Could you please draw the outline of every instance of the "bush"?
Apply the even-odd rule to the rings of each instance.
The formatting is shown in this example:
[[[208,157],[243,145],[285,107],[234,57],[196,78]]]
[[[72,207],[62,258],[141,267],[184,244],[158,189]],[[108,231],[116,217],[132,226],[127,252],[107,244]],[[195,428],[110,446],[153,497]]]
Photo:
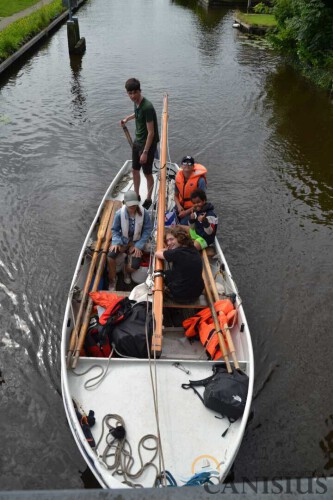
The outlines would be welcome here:
[[[62,0],[55,0],[51,4],[46,5],[39,10],[28,16],[18,20],[8,26],[2,31],[0,33],[0,63],[15,52],[30,39],[48,26],[53,19],[66,9],[62,5]]]
[[[257,14],[270,14],[271,12],[271,11],[270,7],[265,4],[266,3],[260,2],[255,6],[253,7],[253,11]]]
[[[329,0],[275,0],[273,12],[277,21],[277,28],[274,34],[270,35],[270,39],[275,47],[293,58],[296,64],[300,65],[302,72],[308,75],[322,86],[327,86],[330,79],[329,73],[332,69],[333,39],[333,2]],[[318,76],[321,72],[322,77]]]

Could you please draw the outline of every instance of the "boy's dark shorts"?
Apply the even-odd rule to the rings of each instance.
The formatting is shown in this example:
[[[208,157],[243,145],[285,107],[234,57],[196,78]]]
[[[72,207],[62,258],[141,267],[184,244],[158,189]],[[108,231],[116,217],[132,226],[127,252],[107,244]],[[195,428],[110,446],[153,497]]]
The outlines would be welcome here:
[[[153,143],[148,151],[147,158],[147,162],[141,166],[140,161],[140,157],[143,151],[144,147],[134,142],[132,150],[132,170],[140,170],[142,166],[144,174],[148,175],[152,173],[152,168],[157,147],[157,143]]]

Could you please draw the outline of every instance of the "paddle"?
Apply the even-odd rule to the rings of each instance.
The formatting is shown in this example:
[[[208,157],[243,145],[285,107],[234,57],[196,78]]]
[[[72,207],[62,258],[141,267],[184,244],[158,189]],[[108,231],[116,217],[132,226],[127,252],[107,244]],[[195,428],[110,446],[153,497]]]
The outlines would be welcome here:
[[[110,217],[112,209],[113,204],[111,200],[106,200],[104,208],[103,213],[101,218],[97,235],[97,241],[95,245],[94,252],[89,268],[85,283],[83,290],[82,297],[79,310],[76,319],[74,328],[72,332],[69,348],[67,354],[67,367],[69,367],[71,362],[71,357],[76,345],[78,338],[78,333],[80,329],[82,317],[92,279],[95,269],[98,257],[98,253],[101,247],[105,234]]]
[[[121,202],[112,202],[112,208],[108,222],[104,243],[103,243],[101,256],[98,264],[96,273],[93,285],[91,291],[93,292],[97,290],[99,282],[104,271],[106,256],[109,248],[111,237],[111,230],[113,222],[115,211],[121,206]],[[72,360],[72,368],[75,369],[80,355],[80,351],[82,350],[84,343],[90,320],[91,311],[93,306],[93,300],[89,297],[82,324],[79,336],[77,342]]]
[[[228,373],[232,373],[232,369],[229,361],[227,353],[227,349],[221,330],[216,311],[214,306],[214,302],[212,297],[212,293],[209,286],[208,279],[208,273],[205,267],[203,274],[203,278],[205,286],[205,290],[208,301],[210,307],[215,328],[218,338],[220,349],[225,362]]]
[[[234,344],[232,339],[228,325],[226,316],[221,310],[220,316],[223,320],[223,330],[225,333],[231,355],[236,369],[240,369],[236,354]],[[210,266],[207,254],[205,248],[202,252],[204,265],[210,284],[213,294],[215,303],[219,300],[219,297],[215,281]],[[215,311],[215,306],[214,309]]]
[[[133,142],[130,134],[126,125],[122,125],[123,130],[128,141],[131,148],[133,147]]]

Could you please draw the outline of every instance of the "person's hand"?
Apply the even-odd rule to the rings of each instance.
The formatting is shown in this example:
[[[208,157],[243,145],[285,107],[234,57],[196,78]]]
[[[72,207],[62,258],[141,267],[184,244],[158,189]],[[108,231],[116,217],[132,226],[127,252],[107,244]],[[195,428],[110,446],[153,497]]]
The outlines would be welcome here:
[[[133,249],[131,253],[133,253],[134,256],[138,258],[141,258],[142,256],[142,251],[138,248],[134,246],[133,248],[132,246]]]
[[[181,220],[183,218],[186,217],[187,213],[187,211],[183,209],[182,210],[178,212],[178,215]]]
[[[120,245],[113,245],[111,244],[109,248],[109,251],[112,252],[119,252],[120,250]]]
[[[192,220],[195,220],[196,219],[196,215],[195,212],[192,212],[190,216],[191,221]]]
[[[124,119],[120,121],[120,124],[123,128],[125,126],[128,120],[127,121],[127,117],[124,118]]]
[[[147,163],[147,152],[143,151],[140,157],[140,164],[143,165]]]
[[[203,213],[198,216],[198,220],[201,224],[202,223],[206,216],[206,212]]]

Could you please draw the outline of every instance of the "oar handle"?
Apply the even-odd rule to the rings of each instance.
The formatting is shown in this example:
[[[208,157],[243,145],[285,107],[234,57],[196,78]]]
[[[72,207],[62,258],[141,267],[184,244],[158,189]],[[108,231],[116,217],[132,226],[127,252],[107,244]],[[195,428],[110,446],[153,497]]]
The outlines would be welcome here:
[[[236,356],[234,344],[232,339],[230,331],[227,323],[226,322],[223,326],[223,331],[225,332],[227,341],[232,358],[236,369],[240,369],[240,367]]]
[[[123,130],[130,146],[131,147],[133,147],[133,141],[126,125],[122,125]]]

